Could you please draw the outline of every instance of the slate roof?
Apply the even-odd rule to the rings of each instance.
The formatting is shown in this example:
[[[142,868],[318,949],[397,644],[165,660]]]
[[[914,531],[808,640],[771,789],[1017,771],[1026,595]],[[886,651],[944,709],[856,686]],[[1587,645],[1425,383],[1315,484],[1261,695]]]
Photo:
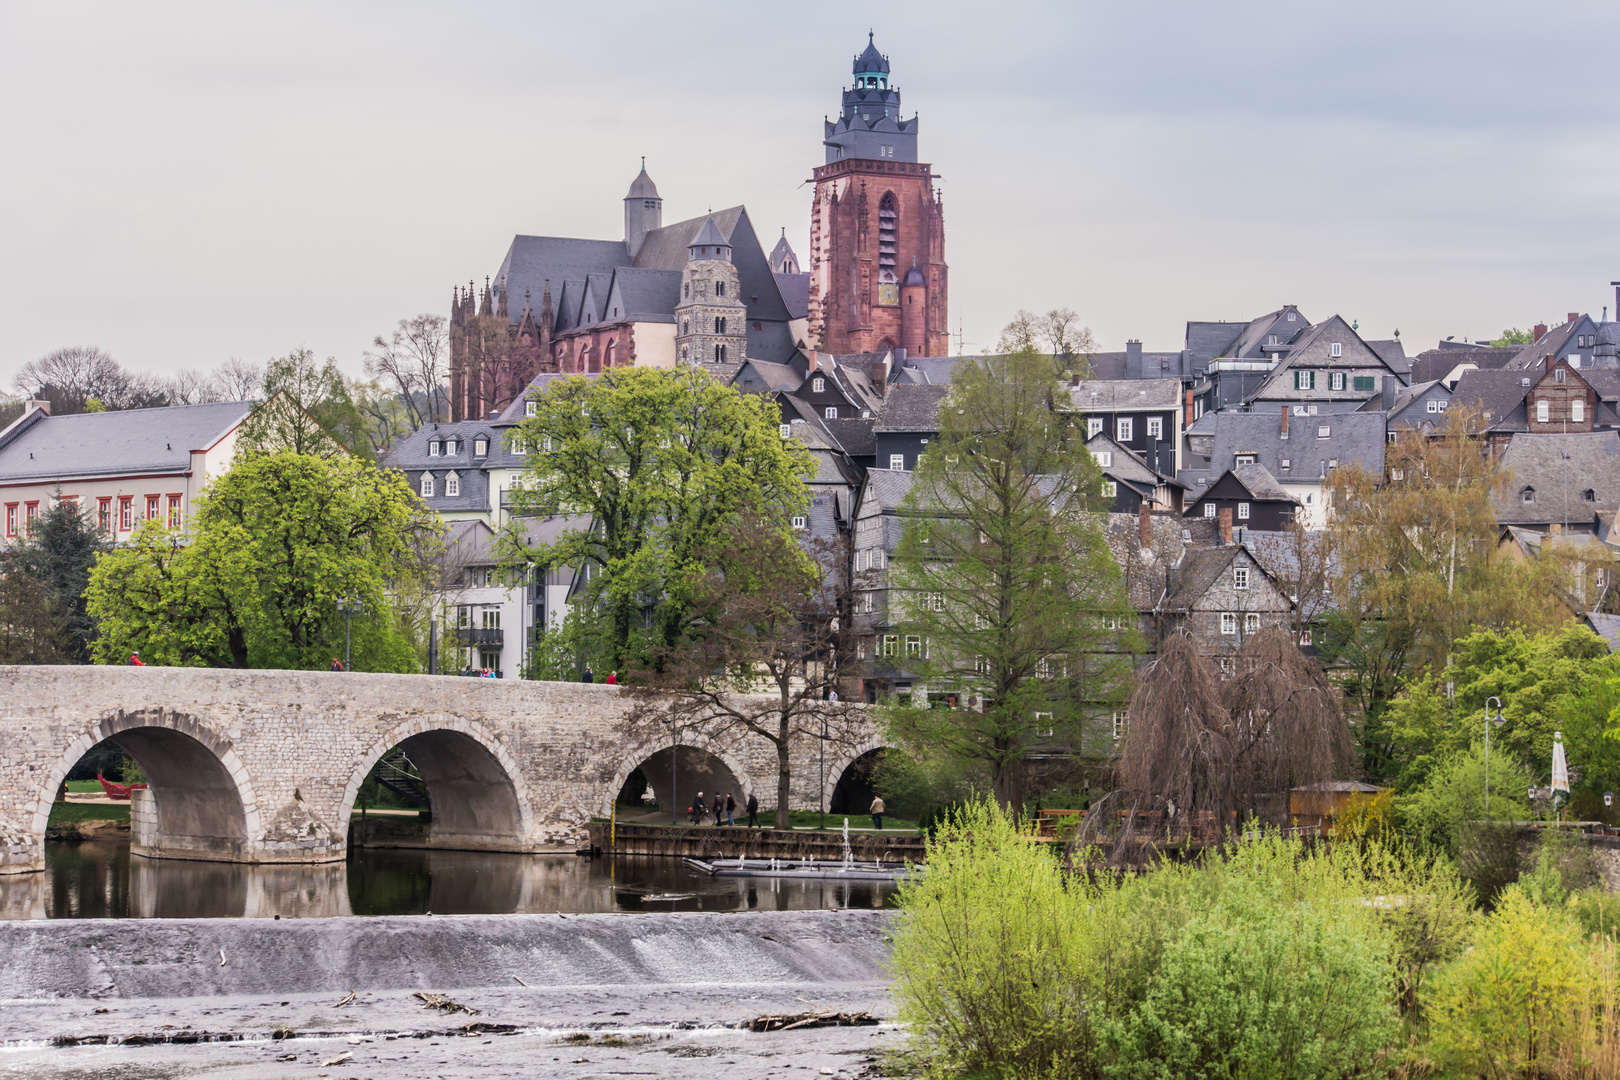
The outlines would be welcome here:
[[[529,384],[502,412],[495,425],[509,426],[522,421],[526,414],[526,403],[529,399],[543,396],[556,381],[569,378],[597,378],[597,373],[586,373],[575,375],[556,373],[540,373],[533,378]]]
[[[888,394],[876,416],[875,432],[933,432],[938,430],[938,414],[941,404],[949,391],[949,385],[899,384],[889,387]]]
[[[1212,358],[1225,353],[1248,324],[1244,322],[1224,322],[1190,321],[1186,324],[1185,346],[1187,351],[1196,364],[1205,364]]]
[[[1438,380],[1448,374],[1459,364],[1472,364],[1481,369],[1499,369],[1506,366],[1518,352],[1518,348],[1493,348],[1487,347],[1463,349],[1446,348],[1442,347],[1417,354],[1412,360],[1411,376],[1414,382]]]
[[[1136,380],[1084,380],[1070,387],[1070,397],[1075,409],[1082,412],[1099,411],[1175,410],[1180,407],[1181,383],[1179,379],[1140,379]]]
[[[622,241],[520,235],[515,236],[497,274],[497,280],[505,282],[509,295],[522,296],[525,289],[529,290],[534,304],[538,305],[547,281],[551,284],[555,304],[565,281],[582,282],[588,273],[610,273],[615,267],[630,264],[627,248]]]
[[[625,199],[659,198],[656,186],[648,174],[643,163],[642,169],[629,188]]]
[[[730,242],[720,232],[711,215],[705,218],[701,227],[688,243],[688,248],[695,247],[730,247]]]
[[[1169,572],[1165,595],[1159,605],[1160,609],[1173,612],[1190,612],[1206,594],[1214,583],[1226,570],[1240,550],[1246,550],[1240,545],[1233,544],[1210,548],[1189,548],[1183,552],[1179,561]],[[1251,555],[1251,563],[1258,567],[1258,560]]]
[[[1403,343],[1398,338],[1383,340],[1373,340],[1363,339],[1365,344],[1375,352],[1392,370],[1402,374],[1409,374],[1411,370],[1411,360],[1405,355]]]
[[[26,413],[0,434],[0,482],[24,482],[114,475],[183,474],[191,470],[190,452],[209,449],[244,421],[252,410],[252,402],[229,402],[50,416],[38,410]]]
[[[1551,328],[1542,337],[1520,349],[1507,366],[1516,369],[1538,368],[1543,358],[1548,355],[1558,356],[1583,320],[1578,318]]]
[[[1106,474],[1115,479],[1155,487],[1167,479],[1158,474],[1128,448],[1121,446],[1105,434],[1098,434],[1084,444],[1094,457],[1101,451],[1111,454],[1109,464],[1101,467]]]
[[[1286,501],[1294,501],[1293,496],[1277,482],[1276,478],[1261,464],[1239,466],[1230,471],[1257,500]]]
[[[1521,370],[1505,368],[1500,370],[1480,369],[1463,372],[1452,394],[1453,407],[1477,407],[1490,414],[1485,422],[1490,429],[1524,431],[1527,425],[1525,400],[1536,379],[1530,374]]]
[[[637,321],[675,322],[674,309],[679,301],[682,274],[678,271],[641,269],[620,267],[614,273],[609,291],[608,309],[602,316],[607,319],[627,318]],[[611,307],[611,300],[619,300],[623,304],[619,314],[613,315]]]
[[[1620,615],[1611,615],[1598,612],[1584,614],[1583,619],[1598,636],[1604,639],[1611,653],[1620,651]]]
[[[809,272],[793,274],[772,273],[790,318],[799,319],[808,318],[808,297],[810,281]]]
[[[880,510],[891,510],[897,508],[910,490],[915,474],[911,472],[884,470],[868,470],[861,494],[862,508],[875,507]]]
[[[1509,490],[1495,502],[1498,522],[1504,525],[1546,524],[1556,522],[1591,524],[1595,516],[1607,517],[1620,509],[1620,433],[1612,431],[1572,434],[1516,434],[1500,459],[1503,468],[1513,472]],[[1525,488],[1534,488],[1534,501],[1524,503]],[[1593,490],[1593,502],[1584,501],[1583,492]]]
[[[908,357],[891,374],[890,383],[898,383],[902,382],[941,385],[950,384],[955,366],[963,357]]]
[[[845,451],[853,457],[871,457],[876,454],[876,443],[874,429],[875,420],[871,418],[844,418],[833,420],[823,419],[822,423]]]
[[[757,393],[776,392],[791,393],[799,389],[804,379],[793,367],[752,359],[741,361],[739,369],[729,382],[745,393]]]
[[[1280,412],[1248,412],[1223,411],[1203,415],[1187,430],[1191,436],[1210,436],[1213,440],[1210,468],[1183,468],[1176,477],[1191,489],[1201,493],[1231,467],[1237,454],[1255,454],[1257,464],[1282,481],[1314,482],[1325,475],[1330,460],[1345,468],[1357,463],[1374,476],[1383,474],[1387,419],[1384,411],[1348,412],[1289,417],[1290,438],[1282,440]],[[1319,436],[1322,427],[1329,429],[1325,438]]]
[[[424,500],[435,512],[485,512],[494,509],[487,470],[494,468],[522,469],[529,461],[528,456],[513,454],[506,444],[506,436],[512,425],[501,421],[464,421],[425,426],[396,443],[382,462],[382,466],[404,472],[413,490],[420,492],[420,476],[425,470],[435,474],[434,495]],[[444,495],[445,476],[450,471],[457,472],[461,493],[454,498]],[[476,456],[476,440],[481,437],[488,440],[487,454]],[[457,452],[444,454],[445,442],[457,442]],[[429,455],[429,442],[440,443],[441,453]]]

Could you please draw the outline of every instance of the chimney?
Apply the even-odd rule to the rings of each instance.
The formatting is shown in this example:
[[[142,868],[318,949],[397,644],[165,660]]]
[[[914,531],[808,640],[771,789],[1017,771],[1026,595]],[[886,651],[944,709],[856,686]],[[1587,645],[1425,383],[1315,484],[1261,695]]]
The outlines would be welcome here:
[[[1230,546],[1233,542],[1233,511],[1231,507],[1223,507],[1218,509],[1217,519],[1219,532],[1222,544]]]
[[[1187,389],[1184,395],[1184,427],[1190,427],[1194,421],[1194,411],[1193,390]]]
[[[886,397],[887,381],[887,363],[881,359],[873,362],[870,368],[870,376],[879,397]]]
[[[806,354],[808,363],[807,374],[812,374],[818,371],[818,352],[814,349],[809,349]]]
[[[1566,319],[1566,323],[1574,323],[1580,316],[1578,312],[1569,312]]]
[[[1150,504],[1145,498],[1140,504],[1138,516],[1139,536],[1140,546],[1144,549],[1150,549],[1152,538],[1152,529]]]
[[[1558,522],[1554,522],[1549,524],[1550,534],[1553,536],[1560,536],[1562,532],[1562,524]]]
[[[1140,340],[1127,340],[1125,351],[1125,375],[1127,379],[1140,379],[1144,377],[1143,366],[1142,344]]]
[[[1381,408],[1388,413],[1393,408],[1400,384],[1399,377],[1393,374],[1387,374],[1382,377],[1381,394]]]
[[[500,410],[494,409],[490,409],[488,412],[488,421],[494,421],[500,419]]]
[[[1071,386],[1079,386],[1081,380],[1081,376],[1079,372],[1075,372],[1071,377]]]
[[[1538,341],[1546,335],[1548,331],[1548,327],[1544,324],[1536,324],[1533,329],[1534,341]]]
[[[1280,429],[1280,437],[1286,440],[1289,436],[1289,423],[1290,407],[1287,403],[1281,406]]]
[[[25,413],[32,410],[37,409],[49,417],[50,413],[50,402],[46,400],[31,399],[25,403]]]

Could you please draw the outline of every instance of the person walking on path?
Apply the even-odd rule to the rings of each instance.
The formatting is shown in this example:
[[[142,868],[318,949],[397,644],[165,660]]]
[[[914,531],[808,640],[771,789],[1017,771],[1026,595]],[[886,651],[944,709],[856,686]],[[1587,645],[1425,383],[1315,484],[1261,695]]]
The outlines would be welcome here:
[[[592,669],[587,665],[582,673],[581,682],[589,684],[594,683],[595,679]]]
[[[331,672],[341,672],[344,670],[343,665],[341,660],[334,657],[328,670]]]
[[[724,800],[720,793],[716,793],[713,804],[714,825],[717,827],[722,824],[722,816],[724,809]]]
[[[882,822],[882,817],[885,810],[885,805],[881,797],[875,795],[870,806],[869,811],[873,820],[874,826],[878,831],[882,831],[883,827]]]
[[[751,793],[748,798],[746,805],[748,817],[748,827],[753,828],[759,828],[758,807],[758,803],[757,796]]]
[[[725,811],[728,826],[735,827],[734,815],[737,805],[732,794],[728,792],[725,797]]]
[[[138,651],[132,653],[128,661],[128,666],[146,666],[143,661],[140,660]]]
[[[616,670],[612,670],[606,680],[606,685],[616,685],[617,683]]]
[[[699,825],[704,817],[706,805],[703,794],[700,790],[696,795],[691,807],[689,817],[692,825]]]

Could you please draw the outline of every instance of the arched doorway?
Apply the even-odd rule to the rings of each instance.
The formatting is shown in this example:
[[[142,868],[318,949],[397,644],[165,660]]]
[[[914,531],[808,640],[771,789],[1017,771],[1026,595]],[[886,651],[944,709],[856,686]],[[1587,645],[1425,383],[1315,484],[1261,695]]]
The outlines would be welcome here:
[[[351,809],[351,842],[364,846],[425,847],[458,850],[526,850],[528,829],[527,801],[517,787],[515,766],[493,742],[460,730],[430,729],[391,739],[376,750],[366,771],[351,782],[344,804]],[[370,821],[370,809],[380,803],[388,810],[397,805],[417,808],[422,812],[409,820],[389,821],[387,814]],[[361,805],[365,795],[365,828],[356,834],[352,808]],[[376,795],[384,790],[397,797],[379,799]]]
[[[866,814],[869,810],[874,796],[878,793],[873,779],[874,773],[886,752],[886,748],[878,747],[861,754],[848,764],[841,773],[831,793],[829,801],[829,812],[835,814]]]
[[[718,755],[701,747],[683,744],[676,747],[666,746],[640,758],[615,787],[612,810],[621,820],[657,822],[688,821],[687,811],[699,792],[703,793],[706,806],[712,806],[715,795],[732,794],[741,814],[749,791],[734,768]]]
[[[49,793],[36,817],[35,828],[43,837],[55,805],[108,805],[126,810],[131,854],[148,857],[232,861],[253,861],[252,838],[257,832],[256,799],[241,787],[247,774],[226,741],[204,727],[177,717],[175,727],[151,723],[138,714],[106,722],[76,741],[52,773]],[[98,774],[113,782],[113,799],[96,778]],[[74,815],[93,822],[93,816]]]

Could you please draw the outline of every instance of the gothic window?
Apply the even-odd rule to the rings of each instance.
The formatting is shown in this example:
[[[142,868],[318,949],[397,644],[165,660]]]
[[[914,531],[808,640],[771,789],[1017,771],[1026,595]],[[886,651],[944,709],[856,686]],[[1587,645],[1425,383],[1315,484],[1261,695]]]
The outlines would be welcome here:
[[[878,243],[879,255],[879,284],[899,282],[896,275],[897,255],[898,202],[893,192],[887,192],[880,201],[878,213],[879,229]]]
[[[725,296],[725,281],[715,281],[715,296]]]

